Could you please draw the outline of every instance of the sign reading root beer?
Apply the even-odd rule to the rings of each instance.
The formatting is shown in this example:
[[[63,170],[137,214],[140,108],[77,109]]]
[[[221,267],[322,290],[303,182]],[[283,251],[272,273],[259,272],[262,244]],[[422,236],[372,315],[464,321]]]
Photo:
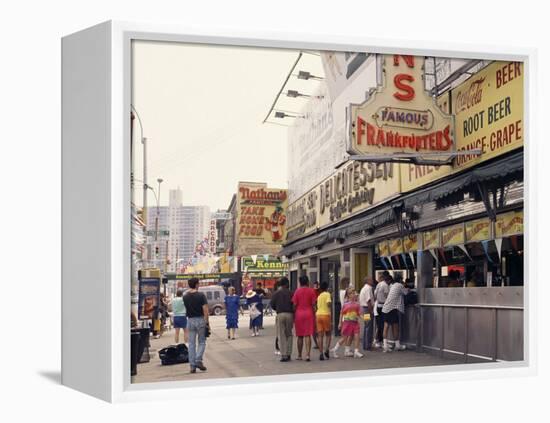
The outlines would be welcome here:
[[[350,154],[386,155],[393,154],[414,153],[420,155],[424,153],[451,153],[455,151],[454,132],[454,124],[452,116],[445,114],[436,104],[433,98],[425,91],[423,78],[424,58],[406,55],[384,55],[382,59],[384,76],[382,85],[370,92],[367,101],[362,104],[350,106],[350,141],[348,150]],[[447,162],[452,156],[443,154],[436,159]]]

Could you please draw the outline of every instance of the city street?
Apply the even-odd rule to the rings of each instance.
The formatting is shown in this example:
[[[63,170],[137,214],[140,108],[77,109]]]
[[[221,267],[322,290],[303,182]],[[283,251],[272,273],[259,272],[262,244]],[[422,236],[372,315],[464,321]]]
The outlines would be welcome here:
[[[445,359],[434,355],[410,351],[383,353],[379,350],[367,352],[362,359],[343,358],[343,348],[338,359],[331,358],[327,361],[319,361],[318,350],[312,349],[312,362],[294,360],[296,356],[296,341],[294,345],[292,361],[287,363],[278,362],[280,357],[274,354],[275,328],[275,316],[264,316],[264,329],[259,337],[251,337],[248,330],[249,319],[246,314],[239,319],[239,329],[236,340],[228,340],[225,328],[225,316],[210,316],[212,335],[208,338],[204,361],[207,371],[189,375],[189,367],[188,363],[166,366],[162,366],[158,354],[158,350],[173,343],[173,330],[165,332],[160,339],[151,339],[150,362],[138,365],[138,373],[131,381],[137,383],[222,378],[324,372],[427,366],[457,364],[462,361]]]

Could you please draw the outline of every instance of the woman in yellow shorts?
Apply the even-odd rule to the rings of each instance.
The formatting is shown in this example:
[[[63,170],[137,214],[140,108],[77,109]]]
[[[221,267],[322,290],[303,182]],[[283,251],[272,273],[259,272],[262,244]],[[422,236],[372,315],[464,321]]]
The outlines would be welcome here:
[[[331,320],[331,296],[329,292],[327,292],[328,286],[328,282],[322,282],[319,289],[320,293],[317,298],[316,324],[317,334],[317,338],[320,354],[320,360],[329,359],[329,352],[331,340],[331,333],[332,329]],[[327,342],[323,342],[325,338]]]

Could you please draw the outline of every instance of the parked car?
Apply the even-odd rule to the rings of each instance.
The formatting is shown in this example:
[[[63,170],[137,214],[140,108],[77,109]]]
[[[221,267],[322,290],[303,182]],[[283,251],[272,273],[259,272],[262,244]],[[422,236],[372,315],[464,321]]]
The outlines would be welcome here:
[[[204,293],[207,299],[210,314],[218,316],[225,313],[225,304],[224,299],[226,295],[224,289],[220,286],[213,285],[209,286],[203,286],[199,287],[199,292]],[[184,289],[184,294],[188,290]]]

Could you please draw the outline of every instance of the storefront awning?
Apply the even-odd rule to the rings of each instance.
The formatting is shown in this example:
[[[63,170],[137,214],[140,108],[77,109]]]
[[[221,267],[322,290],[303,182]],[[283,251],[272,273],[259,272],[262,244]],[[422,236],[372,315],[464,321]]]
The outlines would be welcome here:
[[[283,247],[279,255],[288,257],[297,252],[320,246],[328,242],[336,240],[342,240],[354,234],[375,229],[395,221],[396,216],[401,210],[410,208],[416,205],[429,203],[466,189],[479,182],[487,183],[491,181],[522,179],[524,166],[523,157],[523,150],[498,161],[467,171],[463,174],[401,197],[388,204],[367,211],[363,214],[337,226],[332,227]]]
[[[505,159],[467,171],[463,174],[446,181],[438,183],[414,193],[402,197],[404,209],[408,209],[416,205],[425,204],[439,199],[465,189],[479,182],[486,182],[515,176],[522,178],[524,165],[523,158],[523,151],[511,155]]]

